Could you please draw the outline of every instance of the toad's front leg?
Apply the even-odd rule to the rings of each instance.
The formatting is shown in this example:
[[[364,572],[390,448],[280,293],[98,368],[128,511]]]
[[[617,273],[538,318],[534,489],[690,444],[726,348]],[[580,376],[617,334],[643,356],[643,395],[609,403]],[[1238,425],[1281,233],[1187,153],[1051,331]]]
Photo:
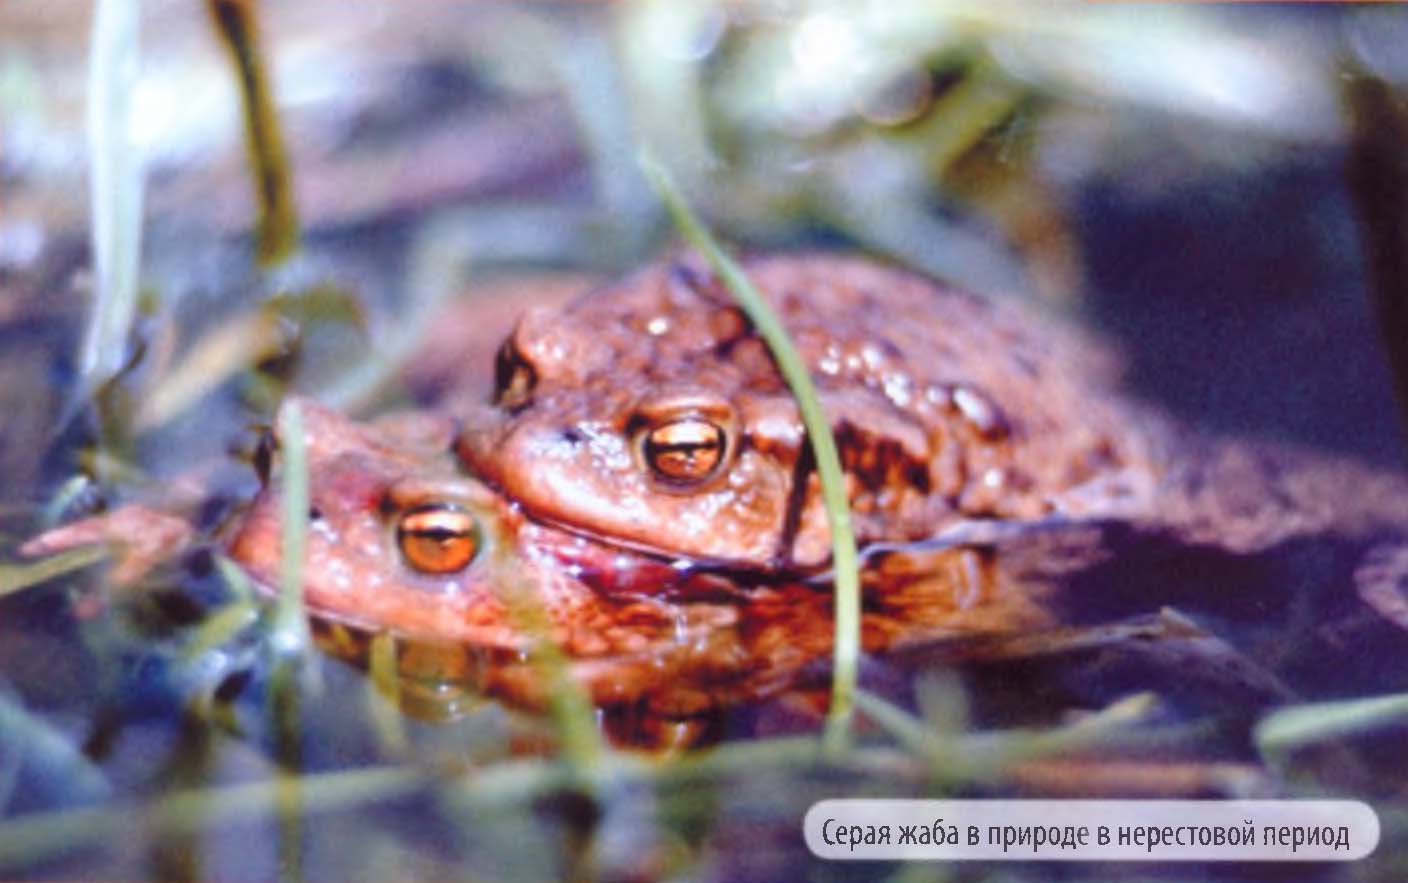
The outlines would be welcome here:
[[[31,539],[19,548],[22,555],[33,557],[55,554],[86,546],[107,545],[114,565],[110,575],[112,583],[121,586],[132,585],[161,564],[178,556],[190,547],[196,535],[194,527],[184,518],[137,504],[131,504],[104,515],[94,516],[50,530]]]

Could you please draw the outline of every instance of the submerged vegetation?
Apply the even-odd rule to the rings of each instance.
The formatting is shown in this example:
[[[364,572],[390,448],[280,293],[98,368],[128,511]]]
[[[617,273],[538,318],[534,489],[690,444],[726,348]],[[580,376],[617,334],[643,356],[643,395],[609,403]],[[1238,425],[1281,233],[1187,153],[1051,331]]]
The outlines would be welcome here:
[[[629,737],[633,723],[592,708],[549,640],[530,654],[548,693],[544,715],[508,708],[454,683],[404,675],[410,648],[383,634],[364,643],[309,622],[299,601],[308,487],[298,407],[277,408],[290,390],[366,415],[454,395],[456,374],[490,371],[492,350],[466,352],[454,311],[517,310],[481,294],[501,278],[594,278],[638,264],[675,241],[651,183],[689,242],[745,300],[749,284],[702,225],[741,249],[839,247],[868,250],[974,289],[1087,321],[1128,342],[1138,388],[1201,426],[1326,446],[1385,465],[1402,451],[1382,417],[1393,405],[1366,311],[1349,303],[1364,280],[1343,183],[1340,73],[1402,92],[1405,74],[1381,35],[1405,26],[1387,10],[1041,9],[1015,3],[786,4],[656,0],[609,5],[429,4],[387,15],[320,3],[208,3],[219,30],[194,9],[140,35],[141,3],[99,0],[91,20],[0,9],[0,187],[0,400],[14,416],[0,440],[0,869],[26,876],[588,879],[753,879],[848,873],[808,862],[799,821],[811,801],[845,795],[1361,796],[1374,799],[1385,831],[1378,855],[1344,879],[1397,879],[1408,862],[1401,742],[1408,704],[1395,662],[1374,696],[1341,693],[1332,660],[1297,660],[1295,640],[1242,622],[1192,623],[1170,610],[1152,623],[1084,631],[1068,653],[1035,641],[1022,659],[952,665],[940,648],[917,648],[912,665],[859,659],[860,597],[836,458],[804,389],[798,391],[832,509],[837,612],[829,719],[805,690],[730,713],[702,747]],[[261,480],[283,483],[285,568],[276,600],[262,600],[243,571],[207,543],[122,586],[101,546],[26,563],[14,551],[38,530],[131,502],[159,502],[216,538]],[[1039,865],[982,873],[918,865],[892,869],[894,879],[1045,879]],[[1265,702],[1253,648],[1305,677],[1295,693]],[[1281,355],[1316,322],[1347,333],[1330,352]],[[527,585],[513,614],[528,634],[547,634]],[[70,112],[73,73],[86,64],[87,124]],[[1265,391],[1273,355],[1301,387]],[[1071,873],[1069,879],[1136,879],[1138,867]],[[1222,315],[1241,333],[1264,325],[1262,339],[1216,335]],[[86,167],[92,200],[70,198]],[[1159,635],[1189,639],[1160,656]],[[1314,608],[1292,594],[1285,616]],[[660,159],[640,171],[638,144]],[[88,58],[73,53],[91,24]]]

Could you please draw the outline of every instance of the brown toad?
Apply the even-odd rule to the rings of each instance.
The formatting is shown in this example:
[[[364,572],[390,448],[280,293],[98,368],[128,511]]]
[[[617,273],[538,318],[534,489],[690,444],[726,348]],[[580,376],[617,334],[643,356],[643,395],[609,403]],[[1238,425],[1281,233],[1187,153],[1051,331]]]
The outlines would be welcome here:
[[[469,469],[520,502],[533,517],[625,546],[736,566],[790,570],[821,565],[828,554],[829,533],[796,406],[763,344],[721,285],[688,263],[656,266],[556,309],[528,312],[501,349],[495,406],[467,414],[458,449]],[[1011,308],[937,286],[913,274],[850,257],[812,255],[754,260],[746,269],[777,310],[815,378],[841,452],[859,542],[919,540],[970,519],[1030,520],[1057,513],[1144,507],[1160,471],[1140,416],[1111,396],[1109,364],[1073,336]]]

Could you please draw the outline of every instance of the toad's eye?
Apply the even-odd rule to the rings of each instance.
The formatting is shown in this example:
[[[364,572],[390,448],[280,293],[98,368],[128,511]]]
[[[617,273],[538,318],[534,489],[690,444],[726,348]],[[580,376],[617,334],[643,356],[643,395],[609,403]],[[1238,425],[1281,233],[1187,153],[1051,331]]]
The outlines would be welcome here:
[[[728,440],[726,431],[717,424],[694,414],[663,423],[642,431],[639,442],[641,457],[660,480],[675,484],[696,484],[714,476],[725,459]]]
[[[495,388],[494,403],[511,411],[520,409],[529,403],[537,378],[534,368],[520,355],[511,338],[503,343],[497,354],[495,364]]]
[[[401,553],[409,565],[420,572],[431,574],[447,574],[461,571],[473,561],[481,545],[478,525],[470,514],[457,506],[441,503],[419,506],[403,514],[397,526],[397,542]]]

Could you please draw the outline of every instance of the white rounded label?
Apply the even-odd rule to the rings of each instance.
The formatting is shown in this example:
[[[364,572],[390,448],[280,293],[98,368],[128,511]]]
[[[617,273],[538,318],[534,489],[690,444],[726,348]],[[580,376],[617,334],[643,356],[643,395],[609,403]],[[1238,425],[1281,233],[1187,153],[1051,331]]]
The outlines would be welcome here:
[[[804,835],[810,851],[827,859],[940,860],[1222,861],[1352,861],[1369,855],[1379,843],[1380,827],[1377,815],[1365,802],[1347,800],[973,800],[835,799],[814,804],[804,818]]]

